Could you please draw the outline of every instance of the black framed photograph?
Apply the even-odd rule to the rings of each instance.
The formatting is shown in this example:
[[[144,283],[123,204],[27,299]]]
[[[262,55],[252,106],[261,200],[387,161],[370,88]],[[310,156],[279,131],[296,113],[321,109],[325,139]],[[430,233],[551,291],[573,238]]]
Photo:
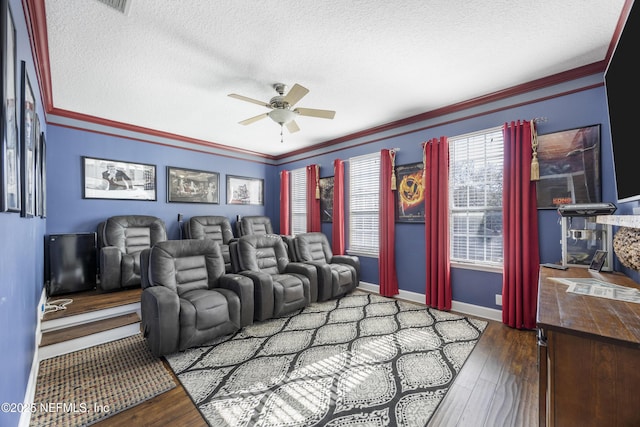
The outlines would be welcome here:
[[[321,222],[331,223],[333,219],[333,206],[334,184],[334,178],[333,176],[319,179],[320,196],[320,202]]]
[[[167,202],[188,203],[198,203],[219,204],[219,173],[206,171],[167,166]]]
[[[264,205],[264,180],[262,179],[238,176],[228,175],[226,177],[226,186],[227,204]]]
[[[140,200],[153,201],[157,200],[156,188],[156,166],[151,164],[137,163],[108,159],[83,157],[83,198],[88,199]]]
[[[537,149],[539,165],[540,178],[537,182],[537,209],[557,209],[560,205],[569,204],[601,203],[600,140],[601,125],[597,124],[538,136],[538,145]]]
[[[41,192],[40,199],[41,203],[40,216],[45,219],[47,215],[47,200],[46,169],[46,143],[45,136],[44,132],[41,132],[39,145],[40,149],[40,157],[41,161],[40,165],[41,185]]]
[[[0,0],[1,7],[0,14],[2,33],[0,35],[2,46],[0,61],[2,72],[2,83],[0,87],[0,91],[2,102],[1,110],[0,135],[1,142],[0,149],[0,212],[22,212],[20,145],[18,135],[17,112],[18,102],[17,98],[16,57],[16,39],[14,22],[8,0]]]
[[[35,116],[34,137],[35,138],[34,145],[35,156],[34,157],[34,185],[35,189],[34,194],[35,205],[34,216],[42,216],[42,171],[41,167],[42,159],[42,155],[40,141],[41,132],[40,119],[37,112]]]
[[[21,61],[21,91],[22,95],[21,110],[21,130],[20,134],[21,156],[22,160],[21,167],[21,185],[22,189],[21,196],[23,201],[21,212],[21,216],[29,218],[35,216],[35,209],[36,205],[35,200],[36,195],[35,176],[36,113],[35,96],[27,72],[25,61]]]
[[[415,163],[397,166],[395,170],[397,187],[396,195],[396,222],[417,223],[424,223],[424,197],[425,195],[423,181],[423,162]]]

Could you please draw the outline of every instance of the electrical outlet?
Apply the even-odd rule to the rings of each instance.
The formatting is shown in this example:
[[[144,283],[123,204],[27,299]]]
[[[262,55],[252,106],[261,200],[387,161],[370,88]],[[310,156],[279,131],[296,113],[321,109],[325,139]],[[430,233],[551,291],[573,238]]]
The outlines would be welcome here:
[[[495,301],[496,305],[498,305],[502,306],[502,295],[500,294],[496,294],[495,297]]]

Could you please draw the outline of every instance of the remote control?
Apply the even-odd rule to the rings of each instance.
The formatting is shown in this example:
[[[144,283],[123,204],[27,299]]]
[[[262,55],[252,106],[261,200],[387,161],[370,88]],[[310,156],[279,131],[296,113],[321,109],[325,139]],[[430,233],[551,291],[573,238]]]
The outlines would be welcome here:
[[[569,268],[566,266],[561,265],[557,264],[549,263],[543,263],[545,264],[541,264],[541,266],[554,269],[562,270],[566,270]]]

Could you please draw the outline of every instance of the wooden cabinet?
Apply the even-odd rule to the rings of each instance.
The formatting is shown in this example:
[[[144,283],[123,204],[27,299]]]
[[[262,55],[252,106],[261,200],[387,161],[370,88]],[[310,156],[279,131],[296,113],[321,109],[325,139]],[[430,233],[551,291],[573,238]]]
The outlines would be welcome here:
[[[638,289],[639,285],[620,273],[595,273],[583,268],[571,268],[565,271],[541,267],[539,285],[537,314],[540,386],[539,405],[541,426],[640,426],[640,304],[625,302],[603,298],[566,293],[567,286],[550,279],[554,277],[575,278],[593,278]]]

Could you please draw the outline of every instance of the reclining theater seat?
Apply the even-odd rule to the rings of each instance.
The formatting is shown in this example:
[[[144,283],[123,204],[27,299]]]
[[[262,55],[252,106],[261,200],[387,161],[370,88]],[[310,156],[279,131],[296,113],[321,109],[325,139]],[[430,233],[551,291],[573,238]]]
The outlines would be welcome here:
[[[171,240],[156,244],[150,249],[144,250],[141,255],[142,273],[142,281],[141,312],[143,333],[153,354],[157,356],[168,354],[202,344],[216,337],[232,333],[245,326],[253,323],[253,282],[246,277],[235,274],[225,274],[225,268],[220,246],[212,240]]]
[[[318,280],[318,300],[323,301],[332,298],[338,297],[355,289],[359,285],[360,269],[360,265],[359,258],[355,256],[343,255],[333,255],[327,238],[322,232],[312,232],[299,234],[295,236],[295,243],[298,261],[307,263],[313,265],[317,268]]]
[[[273,234],[273,230],[271,222],[269,217],[265,216],[245,216],[240,219],[238,230],[238,236],[252,235],[256,234],[258,235]]]
[[[225,263],[225,271],[230,274],[232,271],[229,249],[229,243],[234,237],[232,228],[229,219],[224,216],[193,216],[185,224],[185,237],[188,239],[210,239],[218,243],[221,247],[223,256]]]
[[[267,235],[249,235],[240,237],[236,242],[232,242],[231,251],[235,271],[250,278],[254,285],[254,319],[260,321],[280,316],[305,307],[317,297],[317,274],[314,267],[300,263],[289,261],[286,246],[279,235],[269,234]]]
[[[162,220],[154,216],[136,215],[126,215],[124,216],[113,216],[98,225],[99,247],[100,281],[99,285],[102,290],[108,291],[141,285],[140,272],[140,251],[149,248],[158,242],[167,240],[166,228]]]

